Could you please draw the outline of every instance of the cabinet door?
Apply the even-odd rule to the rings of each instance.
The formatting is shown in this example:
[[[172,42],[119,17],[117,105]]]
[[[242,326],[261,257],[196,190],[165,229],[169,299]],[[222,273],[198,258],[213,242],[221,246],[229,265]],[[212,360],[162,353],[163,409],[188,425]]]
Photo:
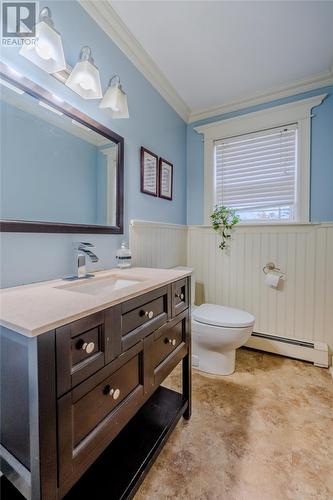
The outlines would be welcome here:
[[[144,399],[143,347],[142,341],[70,392],[58,400],[58,416],[59,478],[61,495],[65,494],[128,422],[140,407]]]

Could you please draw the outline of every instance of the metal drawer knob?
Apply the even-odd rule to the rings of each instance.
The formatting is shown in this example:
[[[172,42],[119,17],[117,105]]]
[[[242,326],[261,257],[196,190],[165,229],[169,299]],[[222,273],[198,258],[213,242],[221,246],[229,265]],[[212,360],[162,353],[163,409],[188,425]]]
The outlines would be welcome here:
[[[116,389],[111,388],[110,385],[108,385],[104,388],[103,392],[105,395],[109,395],[111,397],[115,400],[117,400],[118,399],[120,395],[120,391],[118,388]]]
[[[165,343],[169,344],[173,346],[177,345],[176,344],[176,339],[172,339],[166,338],[165,341]]]
[[[90,343],[85,342],[82,347],[83,350],[88,354],[92,353],[95,347],[95,343],[93,342],[88,342]]]
[[[120,390],[118,389],[119,388],[115,389],[112,396],[114,400],[117,400],[119,398],[120,394]]]
[[[88,354],[92,353],[95,347],[95,343],[93,342],[84,342],[83,339],[80,339],[76,344],[76,348],[79,350],[83,350]]]
[[[176,298],[178,298],[182,300],[184,300],[184,294],[182,293],[178,294],[176,294]]]
[[[153,311],[146,311],[145,313],[145,317],[146,316],[150,319],[152,319],[154,315]]]

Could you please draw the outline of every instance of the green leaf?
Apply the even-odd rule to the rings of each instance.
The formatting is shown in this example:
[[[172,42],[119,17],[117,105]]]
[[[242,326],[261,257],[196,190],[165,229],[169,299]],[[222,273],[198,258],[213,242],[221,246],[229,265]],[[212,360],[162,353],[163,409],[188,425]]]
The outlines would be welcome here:
[[[219,247],[222,251],[226,246],[226,240],[231,238],[231,231],[234,226],[240,222],[240,218],[237,213],[235,209],[229,208],[223,205],[217,205],[214,210],[210,216],[212,227],[215,231],[221,232],[221,241]]]

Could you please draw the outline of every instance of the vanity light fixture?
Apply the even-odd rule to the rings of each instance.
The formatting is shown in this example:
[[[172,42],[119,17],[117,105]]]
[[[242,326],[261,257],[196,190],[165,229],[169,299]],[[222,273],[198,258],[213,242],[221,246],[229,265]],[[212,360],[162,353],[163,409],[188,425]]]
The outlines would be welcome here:
[[[91,50],[88,46],[84,46],[81,50],[78,62],[77,62],[65,83],[71,89],[85,99],[97,99],[103,97],[101,86],[99,71],[95,65],[91,54]]]
[[[29,45],[23,45],[19,53],[24,57],[47,72],[52,74],[66,69],[66,63],[60,34],[54,29],[54,23],[51,17],[51,12],[49,8],[45,7],[40,11],[39,22],[36,26],[36,43]]]
[[[101,108],[107,108],[111,109],[113,118],[129,118],[128,106],[127,101],[127,95],[123,90],[121,85],[119,76],[115,74],[111,79],[107,90],[99,106]]]

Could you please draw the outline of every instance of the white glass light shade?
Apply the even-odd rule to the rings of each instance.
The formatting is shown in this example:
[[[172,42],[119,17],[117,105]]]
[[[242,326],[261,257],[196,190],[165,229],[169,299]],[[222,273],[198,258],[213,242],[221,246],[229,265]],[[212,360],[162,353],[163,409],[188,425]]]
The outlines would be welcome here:
[[[74,67],[70,75],[66,81],[65,84],[75,92],[85,99],[97,99],[103,97],[101,86],[100,77],[98,68],[94,65],[92,61],[88,59],[83,60],[79,60]]]
[[[121,96],[119,100],[119,110],[117,111],[113,111],[112,114],[112,118],[129,118],[128,104],[127,101],[127,96],[121,89]]]
[[[43,8],[40,14],[40,21],[36,26],[36,41],[30,45],[23,45],[19,53],[24,57],[47,72],[50,73],[55,73],[66,69],[66,63],[60,34],[54,29],[50,10],[47,8]]]
[[[119,111],[120,109],[121,104],[122,92],[120,88],[118,82],[117,84],[109,86],[104,96],[104,97],[99,106],[101,108],[109,108],[113,111]]]
[[[107,108],[111,110],[113,118],[127,118],[129,117],[127,101],[127,97],[120,84],[119,76],[116,76],[111,79],[110,85],[107,90],[102,101],[99,106],[101,108]],[[119,80],[112,86],[112,82],[116,78]]]

